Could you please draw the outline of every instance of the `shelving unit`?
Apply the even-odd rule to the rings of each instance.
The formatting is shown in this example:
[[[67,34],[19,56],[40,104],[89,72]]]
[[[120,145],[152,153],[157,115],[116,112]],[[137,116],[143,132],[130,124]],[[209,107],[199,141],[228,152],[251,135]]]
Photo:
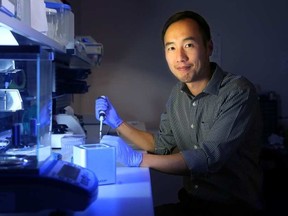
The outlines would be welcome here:
[[[44,47],[46,47],[55,51],[55,52],[66,53],[66,51],[65,47],[43,34],[39,32],[22,22],[15,18],[9,16],[1,12],[0,13],[0,26],[4,27],[8,29],[14,34],[16,34],[15,37],[20,40],[20,45],[31,45],[35,44],[40,45]]]
[[[20,45],[39,45],[45,48],[53,50],[55,52],[56,56],[59,60],[67,62],[71,62],[79,67],[89,68],[93,66],[93,62],[88,57],[83,54],[79,53],[76,49],[72,50],[71,49],[67,50],[65,47],[54,40],[32,28],[19,20],[15,18],[9,16],[5,14],[0,11],[0,27],[3,27],[9,29],[17,40]]]
[[[81,53],[76,49],[66,49],[66,47],[60,44],[56,41],[41,33],[29,26],[25,23],[0,11],[0,28],[3,27],[11,31],[11,32],[19,44],[19,46],[33,45],[37,45],[44,49],[51,50],[54,55],[54,61],[55,63],[53,75],[55,79],[54,83],[52,85],[55,87],[52,96],[54,100],[55,104],[55,114],[64,107],[70,104],[74,93],[76,94],[81,93],[87,93],[89,86],[85,87],[85,81],[83,80],[79,82],[84,82],[84,90],[79,92],[80,91],[70,92],[70,91],[77,88],[77,86],[71,88],[66,92],[62,90],[57,90],[57,82],[64,82],[59,80],[57,77],[58,69],[64,69],[68,73],[72,73],[76,70],[83,71],[83,73],[87,73],[87,70],[89,70],[96,64],[85,53]],[[73,79],[69,79],[66,83],[73,83]]]

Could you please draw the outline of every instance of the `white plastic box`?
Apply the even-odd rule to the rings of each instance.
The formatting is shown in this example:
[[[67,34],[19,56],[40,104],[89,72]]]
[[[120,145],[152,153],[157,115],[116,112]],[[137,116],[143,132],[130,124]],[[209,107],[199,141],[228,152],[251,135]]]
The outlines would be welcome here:
[[[16,9],[16,18],[20,20],[23,23],[31,27],[31,0],[13,0],[15,1],[17,6]]]
[[[116,150],[114,146],[98,143],[100,144],[95,144],[73,145],[73,163],[89,169],[93,171],[98,179],[98,184],[101,185],[112,184],[116,183]]]
[[[47,35],[62,45],[63,45],[68,49],[74,49],[74,14],[72,11],[70,6],[66,4],[54,2],[45,2],[46,6],[46,13],[48,25],[48,31]]]
[[[16,3],[14,1],[6,0],[0,0],[0,11],[1,11],[10,16],[13,17],[15,16],[16,7]]]

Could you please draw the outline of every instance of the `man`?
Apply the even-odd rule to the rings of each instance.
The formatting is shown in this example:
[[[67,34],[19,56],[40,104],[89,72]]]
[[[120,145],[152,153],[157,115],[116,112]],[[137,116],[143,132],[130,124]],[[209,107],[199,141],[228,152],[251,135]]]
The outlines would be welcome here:
[[[183,175],[184,185],[178,195],[180,202],[161,206],[155,208],[155,215],[250,215],[254,215],[261,207],[261,171],[259,161],[259,155],[261,148],[261,121],[257,94],[253,85],[244,77],[225,72],[215,63],[209,61],[213,48],[209,26],[202,16],[192,11],[183,11],[172,15],[165,24],[162,33],[162,37],[166,60],[171,71],[179,81],[172,90],[166,106],[165,112],[161,115],[161,119],[159,132],[155,137],[150,133],[136,129],[121,119],[107,97],[101,97],[96,100],[96,116],[99,120],[99,111],[103,109],[106,113],[106,118],[104,122],[116,130],[123,137],[149,153],[143,153],[132,150],[122,139],[104,136],[101,142],[110,142],[117,145],[118,155],[118,160],[128,166],[139,166],[148,167],[162,172],[179,175]]]

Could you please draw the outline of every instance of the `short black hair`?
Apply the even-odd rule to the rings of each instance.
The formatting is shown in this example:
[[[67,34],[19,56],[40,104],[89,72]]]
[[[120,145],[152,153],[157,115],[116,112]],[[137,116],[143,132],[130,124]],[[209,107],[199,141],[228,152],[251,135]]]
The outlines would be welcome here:
[[[178,12],[169,17],[165,24],[164,25],[162,31],[162,35],[161,40],[162,38],[162,42],[164,45],[164,37],[169,26],[175,22],[185,19],[191,19],[197,22],[199,26],[202,37],[204,42],[207,41],[211,40],[211,34],[209,25],[203,17],[197,13],[192,11],[181,11],[179,12]]]

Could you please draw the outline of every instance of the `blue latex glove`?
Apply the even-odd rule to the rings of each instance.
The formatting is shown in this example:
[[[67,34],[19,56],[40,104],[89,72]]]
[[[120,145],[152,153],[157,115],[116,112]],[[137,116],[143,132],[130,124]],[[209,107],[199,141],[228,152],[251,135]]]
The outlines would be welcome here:
[[[105,117],[103,122],[108,125],[114,129],[118,128],[123,122],[123,121],[118,115],[115,109],[112,104],[106,96],[102,96],[98,98],[97,97],[95,104],[95,114],[97,119],[99,120],[99,117],[100,111],[104,111],[106,116]]]
[[[106,144],[117,147],[116,148],[116,152],[117,162],[118,162],[126,166],[135,167],[139,167],[142,161],[143,157],[143,153],[133,150],[123,139],[117,136],[106,135],[105,134],[99,143]]]

